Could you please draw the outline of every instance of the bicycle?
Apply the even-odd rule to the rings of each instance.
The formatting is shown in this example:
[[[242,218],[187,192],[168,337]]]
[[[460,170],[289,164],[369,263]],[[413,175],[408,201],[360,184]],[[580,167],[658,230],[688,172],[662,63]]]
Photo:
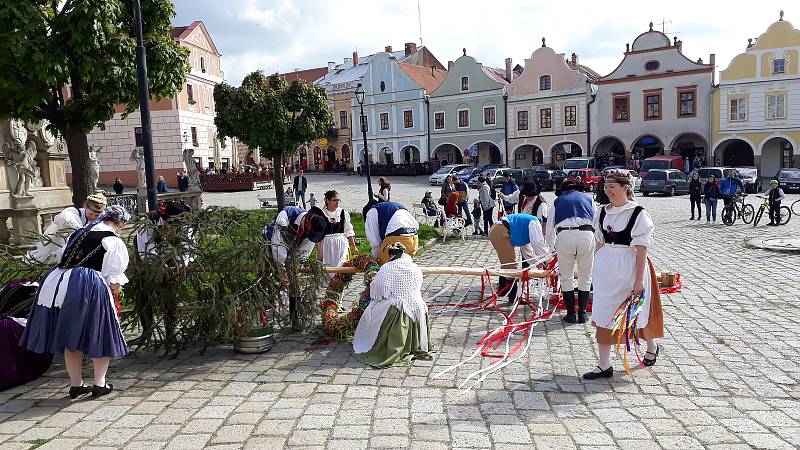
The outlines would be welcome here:
[[[755,215],[753,222],[753,227],[757,226],[761,219],[765,210],[769,209],[769,197],[764,195],[757,195],[764,200]],[[781,206],[779,210],[779,224],[783,225],[787,224],[791,217],[791,209],[787,206]]]
[[[791,212],[795,215],[800,215],[800,200],[797,200],[793,202],[791,206]]]
[[[748,194],[743,193],[737,195],[731,199],[730,203],[723,208],[722,213],[722,221],[725,225],[729,226],[734,224],[737,218],[741,218],[745,224],[749,224],[752,222],[755,215],[755,210],[753,206],[745,203],[744,199]]]

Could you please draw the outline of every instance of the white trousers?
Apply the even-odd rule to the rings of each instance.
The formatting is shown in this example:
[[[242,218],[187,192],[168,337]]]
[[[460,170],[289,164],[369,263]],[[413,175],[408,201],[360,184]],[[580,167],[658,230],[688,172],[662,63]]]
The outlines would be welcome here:
[[[578,289],[582,291],[589,291],[591,287],[591,278],[593,263],[595,242],[594,233],[590,231],[574,230],[565,230],[557,234],[555,246],[557,254],[561,286],[563,291],[570,291],[575,288],[573,273],[576,263],[578,275]]]

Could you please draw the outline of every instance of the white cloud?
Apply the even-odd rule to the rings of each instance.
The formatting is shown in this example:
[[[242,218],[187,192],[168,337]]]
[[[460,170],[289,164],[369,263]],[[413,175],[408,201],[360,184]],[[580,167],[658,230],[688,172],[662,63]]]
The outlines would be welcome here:
[[[571,2],[516,0],[489,2],[482,0],[421,0],[423,41],[443,64],[460,56],[462,48],[485,64],[502,68],[506,56],[521,64],[540,45],[542,36],[558,52],[579,54],[582,62],[602,74],[608,74],[621,60],[625,47],[653,21],[658,30],[664,20],[667,33],[683,40],[683,50],[689,59],[707,61],[710,53],[716,53],[718,70],[723,70],[735,55],[744,51],[748,38],[758,37],[778,16],[780,10],[785,8],[785,18],[800,27],[800,8],[774,0],[763,0],[757,3],[739,0],[725,1],[673,0],[664,2],[575,0]],[[236,0],[227,3],[208,0],[175,0],[180,24],[203,19],[223,56],[222,65],[230,82],[238,83],[244,75],[259,68],[269,72],[325,66],[327,61],[341,62],[356,49],[363,55],[380,51],[388,44],[400,50],[405,42],[419,42],[417,1],[355,0],[324,1],[298,0]]]

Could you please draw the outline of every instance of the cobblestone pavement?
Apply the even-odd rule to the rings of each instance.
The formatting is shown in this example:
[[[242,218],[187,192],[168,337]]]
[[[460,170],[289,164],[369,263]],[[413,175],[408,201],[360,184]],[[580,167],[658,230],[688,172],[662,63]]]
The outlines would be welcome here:
[[[435,314],[433,339],[438,351],[433,361],[375,371],[353,359],[349,343],[328,344],[311,335],[289,335],[266,354],[255,356],[234,355],[229,348],[212,348],[201,356],[188,351],[171,361],[150,353],[136,353],[113,363],[109,377],[117,391],[100,401],[65,399],[68,384],[60,356],[49,373],[35,382],[0,393],[0,448],[15,448],[161,448],[354,448],[407,447],[423,449],[496,448],[795,448],[800,446],[799,320],[793,306],[798,304],[800,255],[776,253],[745,247],[745,238],[798,234],[800,223],[795,217],[786,228],[708,225],[704,221],[688,223],[688,197],[651,197],[639,199],[654,216],[656,227],[653,261],[658,270],[681,271],[685,283],[682,292],[664,297],[666,333],[657,365],[649,369],[635,369],[633,378],[617,373],[612,380],[585,382],[578,377],[596,364],[592,327],[553,320],[536,328],[528,356],[486,379],[474,390],[464,393],[455,388],[478,364],[471,364],[434,381],[431,375],[469,356],[479,338],[499,319],[482,312],[430,310]],[[494,265],[498,263],[486,239],[471,239],[434,245],[417,259],[421,265]],[[433,275],[425,280],[426,297],[442,292],[435,302],[458,301],[469,287],[475,292],[477,280]]]

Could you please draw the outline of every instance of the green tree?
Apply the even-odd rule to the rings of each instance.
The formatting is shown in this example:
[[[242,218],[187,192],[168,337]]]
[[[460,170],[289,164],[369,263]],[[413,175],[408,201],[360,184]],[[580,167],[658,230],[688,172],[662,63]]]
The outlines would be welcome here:
[[[87,133],[112,118],[117,104],[125,105],[125,116],[139,108],[137,91],[138,83],[135,63],[136,43],[133,30],[133,3],[129,0],[5,0],[0,3],[0,119],[11,117],[30,121],[49,120],[51,131],[65,137],[72,169],[73,204],[80,205],[90,191]],[[176,13],[170,0],[142,0],[144,40],[148,59],[148,81],[151,95],[158,99],[172,96],[181,89],[188,71],[188,51],[171,38],[171,19]]]
[[[246,76],[240,87],[236,88],[225,83],[215,86],[214,97],[217,113],[215,123],[220,136],[236,138],[253,149],[258,148],[262,157],[274,159],[274,178],[278,208],[282,210],[285,206],[283,195],[283,158],[285,153],[295,154],[300,146],[324,136],[328,127],[334,122],[328,107],[325,89],[296,79],[290,86],[280,74],[267,76],[260,70]]]

